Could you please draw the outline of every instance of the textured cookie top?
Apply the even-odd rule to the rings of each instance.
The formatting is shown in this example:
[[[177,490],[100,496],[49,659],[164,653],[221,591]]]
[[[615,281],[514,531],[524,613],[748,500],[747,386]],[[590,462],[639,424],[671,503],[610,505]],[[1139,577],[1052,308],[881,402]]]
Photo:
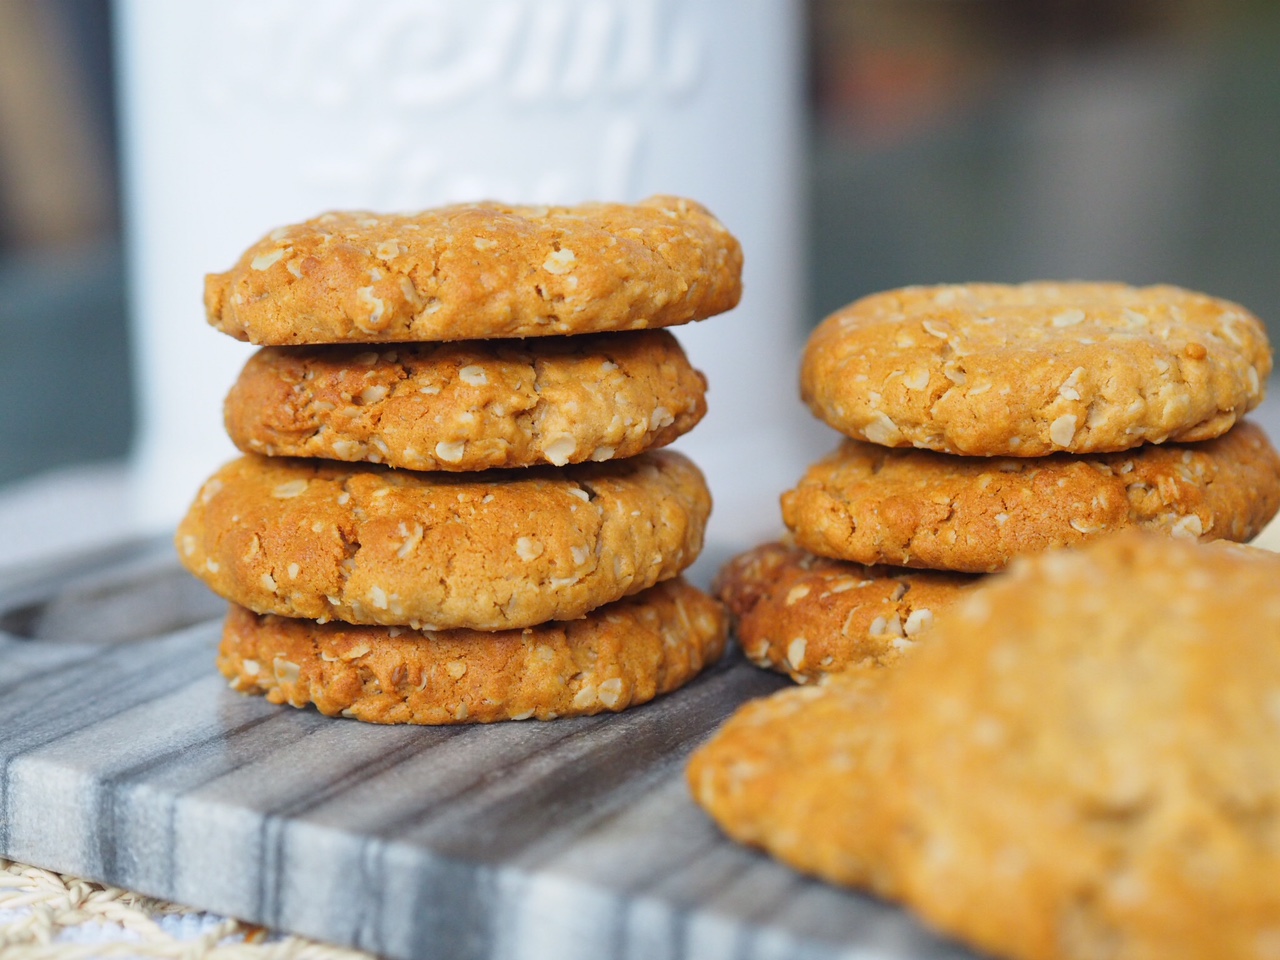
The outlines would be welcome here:
[[[968,576],[856,564],[824,558],[781,543],[767,543],[732,558],[718,574],[714,591],[734,615],[737,639],[746,656],[756,665],[786,673],[801,684],[860,665],[890,665],[914,647],[940,613],[979,580]]]
[[[1280,818],[1280,601],[1275,592],[1280,556],[1225,543],[1195,545],[1130,530],[1080,549],[1024,558],[952,607],[917,653],[896,667],[797,691],[784,701],[744,709],[694,761],[689,774],[697,796],[733,835],[764,846],[803,869],[900,897],[934,925],[993,954],[1015,958],[1156,957],[1261,957],[1280,913]]]
[[[634,205],[594,203],[571,207],[535,207],[482,203],[451,206],[411,215],[378,215],[365,212],[329,213],[299,225],[279,228],[249,249],[231,270],[206,277],[205,300],[209,322],[224,333],[259,344],[370,343],[523,337],[665,327],[705,318],[733,308],[740,299],[742,256],[738,242],[705,208],[689,200],[658,195]]]
[[[250,359],[227,398],[224,414],[229,435],[241,450],[276,456],[297,456],[380,463],[417,470],[463,471],[624,458],[665,445],[694,426],[705,413],[705,380],[690,364],[674,337],[664,330],[516,341],[470,341],[454,344],[406,344],[375,352],[359,346],[267,347]]]
[[[802,364],[801,390],[813,413],[846,435],[886,446],[909,446],[967,455],[1039,456],[1059,450],[1080,453],[1125,450],[1143,443],[1205,440],[1219,435],[1261,401],[1272,357],[1262,323],[1240,305],[1169,286],[1137,288],[1111,283],[1038,283],[1011,286],[992,284],[907,288],[866,297],[828,317],[811,336]]]
[[[182,563],[220,595],[260,613],[357,623],[496,630],[580,617],[592,609],[672,577],[697,559],[711,500],[698,468],[678,453],[661,451],[609,463],[460,475],[426,474],[308,460],[246,456],[225,466],[206,483],[177,531],[177,543]]]
[[[583,619],[497,632],[454,630],[426,634],[401,627],[361,626],[258,615],[234,604],[227,620],[218,663],[234,688],[247,693],[265,693],[269,701],[301,707],[313,703],[323,713],[378,723],[442,724],[572,716],[626,709],[681,686],[722,654],[727,630],[723,610],[714,600],[677,578],[592,611]]]
[[[782,495],[783,518],[799,545],[815,553],[863,563],[882,563],[931,569],[983,572],[1000,569],[1014,556],[1080,543],[1131,525],[1188,539],[1248,541],[1280,510],[1280,457],[1259,427],[1245,421],[1216,439],[1195,444],[1170,444],[1114,453],[1083,456],[1059,454],[1041,458],[992,458],[960,457],[912,449],[891,449],[852,440],[809,469],[797,488]]]

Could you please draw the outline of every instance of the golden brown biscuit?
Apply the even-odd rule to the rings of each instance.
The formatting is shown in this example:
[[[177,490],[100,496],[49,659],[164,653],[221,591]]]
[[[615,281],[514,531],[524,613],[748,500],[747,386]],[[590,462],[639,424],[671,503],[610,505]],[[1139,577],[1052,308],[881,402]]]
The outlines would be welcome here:
[[[205,302],[209,323],[234,337],[260,344],[371,343],[525,337],[665,327],[705,318],[733,308],[740,298],[742,255],[738,242],[705,208],[692,201],[658,195],[634,205],[594,203],[571,207],[530,207],[486,203],[451,206],[411,215],[377,215],[365,212],[330,213],[298,225],[279,228],[250,248],[230,271],[206,277]]]
[[[733,719],[694,760],[689,776],[696,795],[733,835],[763,846],[804,870],[899,897],[936,927],[997,956],[1035,960],[1266,957],[1280,913],[1280,755],[1280,556],[1223,542],[1200,546],[1130,530],[1074,551],[1056,551],[1021,560],[953,607],[918,652],[893,670],[865,673],[861,692],[840,676],[781,707],[754,706]]]
[[[256,612],[353,623],[495,630],[581,617],[590,610],[676,575],[698,556],[711,501],[700,471],[681,454],[660,451],[609,463],[474,474],[427,474],[321,461],[246,456],[227,465],[207,481],[178,530],[177,543],[183,564],[217,593]]]
[[[746,703],[717,731],[712,740],[694,753],[686,771],[693,797],[733,840],[763,849],[794,868],[840,884],[871,888],[883,895],[893,894],[892,876],[885,868],[884,836],[878,819],[884,769],[889,758],[881,724],[883,677],[906,667],[906,663],[892,671],[864,665],[825,679],[820,685],[791,688]]]
[[[719,573],[713,590],[734,616],[736,637],[746,656],[756,665],[788,674],[801,684],[860,665],[889,665],[912,649],[939,612],[960,598],[979,578],[961,575],[856,564],[821,557],[782,543],[767,543],[734,557]]]
[[[678,578],[591,612],[583,619],[498,632],[454,630],[423,634],[406,628],[316,622],[263,615],[233,605],[227,620],[218,665],[233,687],[247,693],[265,693],[269,701],[302,707],[312,703],[323,713],[378,723],[442,724],[583,715],[622,710],[678,688],[719,657],[725,644],[726,618],[716,602]]]
[[[1059,454],[1041,458],[964,458],[918,450],[893,450],[848,439],[834,454],[811,467],[796,489],[782,496],[783,517],[799,545],[815,553],[852,561],[971,572],[1000,570],[1013,556],[1077,544],[1131,525],[1187,539],[1248,541],[1280,510],[1280,458],[1260,428],[1246,421],[1219,438],[1195,444],[1171,444],[1089,456]]]
[[[1040,456],[1056,451],[1083,453],[1125,450],[1143,443],[1204,440],[1218,436],[1261,401],[1272,357],[1263,324],[1240,305],[1169,286],[1135,288],[1120,284],[1040,282],[1013,286],[990,284],[906,288],[864,298],[828,317],[812,335],[802,360],[802,395],[816,415],[846,435],[886,446],[911,446],[964,455]]]
[[[675,338],[665,331],[638,331],[565,338],[400,345],[374,353],[357,346],[267,347],[250,359],[226,400],[225,416],[228,433],[241,450],[276,456],[298,456],[381,463],[410,469],[460,471],[626,458],[665,445],[693,427],[705,413],[705,380],[689,363]]]
[[[911,824],[894,855],[905,896],[932,922],[995,953],[1031,957],[1259,957],[1280,916],[1280,746],[1277,692],[1280,688],[1280,558],[1262,551],[1216,544],[1199,547],[1129,534],[1079,552],[1047,554],[955,608],[906,681],[886,697],[885,726],[896,730],[902,806],[886,822]]]

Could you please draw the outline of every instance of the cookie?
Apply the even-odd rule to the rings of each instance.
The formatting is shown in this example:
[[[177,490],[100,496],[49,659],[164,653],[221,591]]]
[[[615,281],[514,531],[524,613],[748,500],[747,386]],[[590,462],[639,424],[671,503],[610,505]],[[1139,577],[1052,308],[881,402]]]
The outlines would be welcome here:
[[[928,921],[998,954],[1029,957],[1092,956],[1196,957],[1260,956],[1280,914],[1280,822],[1280,738],[1276,736],[1280,662],[1280,604],[1274,600],[1280,557],[1247,548],[1173,543],[1132,534],[1100,543],[1084,552],[1048,554],[954,610],[908,680],[887,699],[886,727],[898,726],[897,776],[907,787],[888,824],[910,823],[895,857],[904,893]]]
[[[626,458],[665,445],[693,427],[705,413],[705,379],[692,367],[674,337],[664,330],[517,341],[471,341],[454,344],[408,344],[376,352],[353,346],[266,347],[251,358],[225,401],[227,431],[240,450],[276,456],[297,456],[380,463],[416,470],[463,471]]]
[[[914,647],[939,612],[949,606],[980,579],[956,574],[910,571],[895,567],[867,566],[819,557],[784,543],[767,543],[734,557],[718,574],[713,590],[733,614],[737,639],[746,656],[756,665],[788,674],[802,684],[861,665],[890,665]]]
[[[231,271],[206,277],[205,302],[209,323],[229,335],[258,344],[373,343],[527,337],[665,327],[702,319],[735,307],[741,295],[742,252],[736,239],[701,205],[681,198],[657,196],[633,205],[593,203],[572,207],[533,207],[483,203],[451,206],[411,215],[377,215],[365,212],[329,213],[301,224],[277,229],[246,251]]]
[[[851,437],[891,447],[910,446],[963,455],[1040,456],[1057,451],[1087,453],[1125,450],[1146,443],[1208,440],[1221,434],[1261,401],[1272,357],[1262,322],[1239,305],[1170,286],[1137,288],[1111,283],[1038,283],[1011,286],[991,284],[907,288],[866,297],[828,317],[811,336],[802,361],[801,392],[816,416]]]
[[[423,633],[400,627],[347,625],[260,615],[234,604],[227,619],[217,666],[236,689],[300,708],[313,703],[321,713],[377,723],[444,724],[574,716],[626,709],[680,687],[721,655],[726,637],[726,617],[715,601],[678,578],[593,611],[583,619],[496,632],[457,630]]]
[[[1280,556],[1227,543],[1197,545],[1130,530],[1082,548],[1026,557],[954,606],[917,653],[894,669],[861,676],[861,692],[842,676],[784,702],[745,709],[694,759],[689,778],[697,796],[731,834],[763,846],[805,870],[900,898],[933,926],[996,956],[1015,958],[1263,957],[1280,916],[1280,737],[1276,737],[1280,680]]]
[[[177,543],[183,564],[217,593],[256,612],[352,623],[497,630],[581,617],[594,608],[674,576],[695,560],[700,550],[711,502],[702,475],[692,463],[675,452],[660,451],[609,463],[464,474],[428,474],[310,460],[246,456],[227,465],[207,481],[178,530]]]
[[[1139,527],[1189,539],[1247,541],[1260,532],[1280,507],[1280,457],[1259,427],[1245,421],[1221,437],[1196,444],[1171,444],[1089,456],[1058,454],[1040,458],[964,458],[918,450],[895,450],[847,439],[835,453],[811,467],[797,487],[782,496],[783,518],[799,546],[818,554],[856,562],[972,572],[997,571],[1016,555],[1081,543],[1124,527]]]
[[[820,685],[789,688],[745,704],[691,757],[686,777],[693,796],[725,833],[738,842],[761,848],[797,870],[840,884],[868,888],[886,896],[894,893],[891,873],[887,869],[878,811],[888,756],[881,721],[884,677],[907,667],[907,662],[891,671],[865,665],[828,678]]]

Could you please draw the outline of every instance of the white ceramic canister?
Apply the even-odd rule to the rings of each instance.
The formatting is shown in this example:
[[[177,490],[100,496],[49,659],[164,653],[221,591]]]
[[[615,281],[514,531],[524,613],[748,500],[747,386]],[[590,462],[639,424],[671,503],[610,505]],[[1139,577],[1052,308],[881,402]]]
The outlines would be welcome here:
[[[795,0],[185,0],[122,0],[117,5],[126,173],[125,189],[140,408],[135,458],[139,520],[148,527],[169,526],[180,516],[204,477],[235,454],[220,424],[222,398],[252,350],[205,325],[202,303],[203,274],[228,268],[251,242],[274,227],[342,207],[396,212],[479,198],[540,203],[638,199],[657,192],[685,195],[705,203],[742,240],[746,256],[744,300],[735,312],[675,331],[710,382],[710,415],[680,445],[702,464],[722,505],[734,504],[766,530],[777,527],[776,494],[799,470],[777,460],[797,415],[795,365],[800,337],[801,9]]]

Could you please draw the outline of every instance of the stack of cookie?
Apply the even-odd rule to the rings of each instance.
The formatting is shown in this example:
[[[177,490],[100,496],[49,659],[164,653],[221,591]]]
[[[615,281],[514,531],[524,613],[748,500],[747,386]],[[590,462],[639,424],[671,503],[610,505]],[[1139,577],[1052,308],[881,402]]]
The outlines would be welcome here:
[[[467,204],[404,217],[337,213],[276,231],[249,249],[232,270],[206,280],[209,322],[230,335],[266,346],[250,360],[226,402],[227,430],[245,454],[209,479],[177,531],[179,553],[188,569],[232,603],[218,662],[235,689],[372,722],[446,723],[553,717],[622,709],[680,686],[721,653],[726,629],[720,606],[678,577],[700,552],[711,500],[699,470],[680,454],[655,450],[694,426],[705,412],[704,380],[664,328],[732,309],[740,295],[741,250],[735,239],[699,204],[657,196],[639,204],[543,208]]]
[[[1260,402],[1272,359],[1264,329],[1256,317],[1235,304],[1169,286],[1141,288],[1102,283],[1031,283],[1014,286],[990,284],[909,288],[863,298],[826,319],[809,340],[800,374],[803,397],[818,417],[850,438],[782,497],[783,518],[795,543],[766,545],[735,559],[721,574],[718,590],[737,616],[739,637],[750,658],[806,682],[860,663],[888,663],[910,648],[935,614],[970,588],[980,574],[1001,569],[1013,556],[1081,543],[1121,528],[1138,527],[1196,540],[1249,540],[1280,508],[1280,459],[1260,428],[1238,420]]]

